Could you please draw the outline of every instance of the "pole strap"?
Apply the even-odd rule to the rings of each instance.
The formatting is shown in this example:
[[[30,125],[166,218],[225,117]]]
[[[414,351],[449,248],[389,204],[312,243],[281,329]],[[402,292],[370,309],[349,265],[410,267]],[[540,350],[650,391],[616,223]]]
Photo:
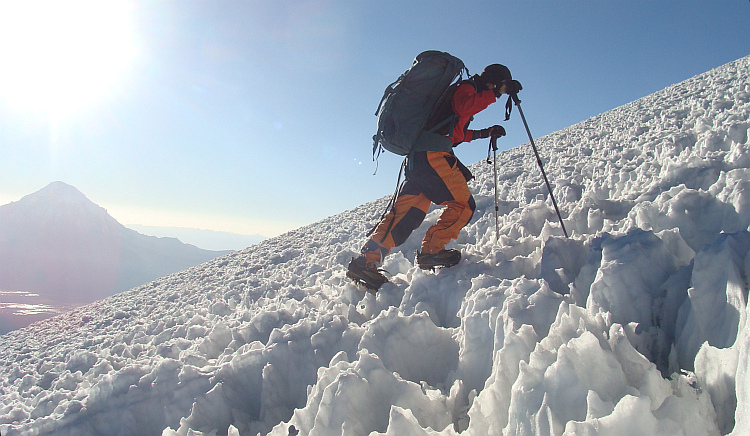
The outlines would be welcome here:
[[[513,104],[513,96],[516,96],[516,100],[517,98],[517,94],[512,94],[514,95],[509,95],[509,96],[506,102],[505,109],[505,121],[509,120],[511,115]]]
[[[491,164],[491,153],[495,152],[498,150],[497,145],[497,137],[492,137],[491,135],[488,149],[487,160],[486,159],[487,164]]]

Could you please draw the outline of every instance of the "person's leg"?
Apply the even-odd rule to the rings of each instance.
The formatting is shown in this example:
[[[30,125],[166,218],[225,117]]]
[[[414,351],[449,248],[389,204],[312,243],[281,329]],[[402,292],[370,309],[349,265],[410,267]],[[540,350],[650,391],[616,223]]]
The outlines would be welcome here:
[[[379,265],[391,249],[404,243],[409,236],[423,221],[430,206],[430,200],[422,194],[416,185],[407,180],[403,185],[392,208],[378,225],[368,241],[361,250],[368,265]]]
[[[458,237],[460,231],[470,220],[476,207],[474,200],[469,190],[467,183],[471,176],[467,169],[462,165],[454,155],[448,153],[434,152],[428,152],[426,161],[429,165],[428,176],[423,179],[429,186],[421,185],[426,197],[434,203],[445,206],[445,210],[441,214],[437,223],[429,228],[422,243],[421,252],[425,254],[434,254],[442,251],[449,241]]]
[[[383,260],[393,247],[403,244],[409,236],[422,222],[430,205],[430,201],[418,191],[417,187],[407,180],[403,185],[392,208],[376,227],[373,233],[361,250],[361,255],[350,262],[347,271],[347,277],[364,286],[373,292],[378,290],[382,285],[388,281],[379,268]]]
[[[473,207],[467,202],[449,202],[441,204],[447,206],[441,214],[437,223],[429,228],[426,234],[421,247],[421,252],[427,254],[435,254],[443,250],[446,244],[452,240],[457,238],[461,229],[469,222],[473,214]],[[470,200],[473,204],[473,198],[470,197]]]

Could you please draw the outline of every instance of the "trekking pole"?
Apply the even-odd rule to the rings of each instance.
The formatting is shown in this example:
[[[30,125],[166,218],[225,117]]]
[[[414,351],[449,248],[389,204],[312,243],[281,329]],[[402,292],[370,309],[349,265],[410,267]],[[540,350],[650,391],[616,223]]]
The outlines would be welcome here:
[[[493,179],[494,185],[494,200],[495,216],[496,242],[499,241],[499,214],[497,184],[497,157],[496,153],[498,149],[497,146],[497,137],[491,135],[490,142],[490,147],[492,151],[493,155],[494,175]]]
[[[547,187],[559,220],[561,227],[566,238],[569,237],[566,229],[564,225],[562,217],[553,194],[553,192],[544,169],[541,159],[526,120],[520,104],[521,102],[516,93],[511,95],[513,101],[517,107],[528,135],[540,169]]]

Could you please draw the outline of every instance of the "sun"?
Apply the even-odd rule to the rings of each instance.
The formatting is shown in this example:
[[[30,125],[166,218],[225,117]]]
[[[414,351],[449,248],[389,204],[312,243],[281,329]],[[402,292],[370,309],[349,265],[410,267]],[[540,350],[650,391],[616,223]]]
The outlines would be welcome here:
[[[0,98],[14,107],[43,110],[55,115],[63,116],[89,106],[106,96],[132,62],[137,52],[133,39],[132,18],[129,2],[116,0],[0,0],[0,91]]]

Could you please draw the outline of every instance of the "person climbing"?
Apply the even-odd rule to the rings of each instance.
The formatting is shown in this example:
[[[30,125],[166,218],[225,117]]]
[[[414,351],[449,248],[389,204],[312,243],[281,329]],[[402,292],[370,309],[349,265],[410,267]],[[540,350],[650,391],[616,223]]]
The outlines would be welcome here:
[[[474,177],[451,151],[445,151],[436,146],[433,150],[428,146],[426,151],[413,151],[407,156],[405,164],[405,181],[400,187],[392,208],[379,222],[368,240],[362,248],[360,256],[352,259],[348,266],[347,277],[374,292],[388,281],[380,268],[384,259],[393,248],[404,243],[410,235],[423,221],[432,202],[445,207],[437,222],[428,229],[417,254],[417,263],[422,270],[456,266],[462,257],[459,250],[445,248],[447,243],[458,237],[460,230],[470,221],[476,206],[467,183]],[[468,126],[474,115],[484,110],[503,94],[514,94],[522,89],[521,84],[512,78],[510,71],[505,65],[493,64],[486,67],[482,73],[458,82],[445,109],[437,108],[431,119],[443,118],[438,113],[446,110],[456,115],[452,130],[448,125],[435,131],[450,139],[454,147],[461,143],[483,138],[504,136],[506,132],[502,126],[497,125],[479,130],[469,130]],[[426,136],[430,120],[421,135]]]

